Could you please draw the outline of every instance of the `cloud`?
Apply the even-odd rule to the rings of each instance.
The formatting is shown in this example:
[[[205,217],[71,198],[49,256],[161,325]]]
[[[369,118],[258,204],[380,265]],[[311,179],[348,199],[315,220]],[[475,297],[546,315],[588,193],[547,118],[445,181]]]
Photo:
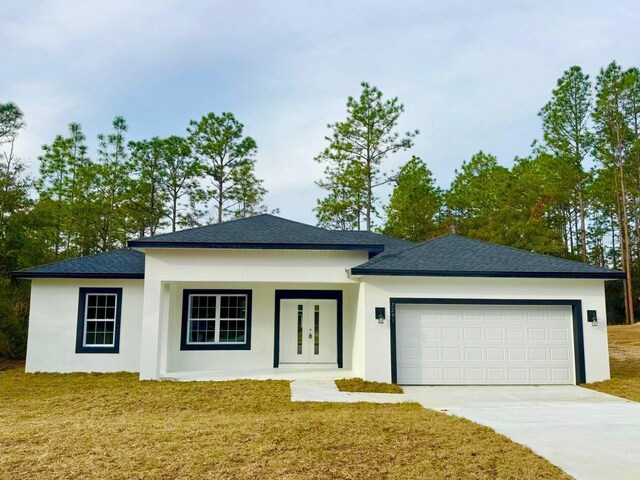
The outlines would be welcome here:
[[[183,133],[189,120],[211,111],[232,111],[245,125],[247,133],[255,137],[259,144],[258,171],[270,191],[269,202],[286,216],[305,221],[313,221],[312,207],[319,192],[313,183],[323,171],[312,159],[323,147],[326,124],[344,118],[346,95],[357,95],[362,79],[379,86],[387,96],[398,96],[407,107],[400,128],[422,130],[413,152],[425,159],[442,186],[447,186],[459,164],[480,149],[497,154],[501,162],[508,165],[516,155],[528,155],[531,141],[541,135],[537,112],[547,100],[557,78],[571,65],[580,64],[591,74],[614,58],[625,66],[640,65],[638,17],[640,4],[630,1],[613,4],[597,2],[391,2],[382,1],[304,2],[115,1],[17,2],[4,7],[0,23],[0,61],[7,72],[0,79],[0,101],[14,100],[24,109],[28,126],[18,141],[19,154],[35,160],[43,143],[49,142],[72,121],[81,122],[91,142],[100,131],[108,130],[111,119],[119,113],[129,119],[131,139]],[[388,168],[397,167],[409,157],[401,154],[388,161]]]

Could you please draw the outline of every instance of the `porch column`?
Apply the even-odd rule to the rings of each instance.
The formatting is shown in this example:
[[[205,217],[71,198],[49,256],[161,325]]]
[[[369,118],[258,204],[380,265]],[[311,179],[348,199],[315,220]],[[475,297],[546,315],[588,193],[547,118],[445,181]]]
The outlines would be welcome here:
[[[161,347],[163,326],[169,320],[163,317],[168,317],[168,302],[170,291],[170,286],[159,281],[145,281],[144,294],[140,354],[140,380],[156,380],[160,378],[161,355],[162,351]]]

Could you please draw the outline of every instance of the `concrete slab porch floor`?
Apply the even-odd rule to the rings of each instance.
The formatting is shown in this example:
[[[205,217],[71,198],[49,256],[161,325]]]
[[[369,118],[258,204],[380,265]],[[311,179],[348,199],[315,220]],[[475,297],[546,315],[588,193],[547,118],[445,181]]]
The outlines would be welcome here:
[[[527,446],[578,480],[599,480],[603,479],[636,480],[640,478],[640,403],[634,402],[576,386],[454,386],[422,387],[403,387],[407,398],[426,407],[464,418],[489,427],[517,442]]]
[[[222,381],[242,379],[255,380],[287,380],[291,381],[305,379],[331,379],[352,378],[355,376],[352,370],[338,368],[330,365],[292,365],[282,365],[278,368],[267,368],[238,371],[230,370],[192,371],[182,372],[172,372],[161,375],[161,379],[167,380],[186,381]]]

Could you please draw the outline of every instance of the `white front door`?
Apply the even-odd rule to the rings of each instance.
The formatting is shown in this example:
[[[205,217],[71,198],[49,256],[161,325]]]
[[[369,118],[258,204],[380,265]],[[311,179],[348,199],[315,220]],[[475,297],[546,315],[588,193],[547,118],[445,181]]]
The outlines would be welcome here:
[[[337,364],[337,300],[283,299],[281,303],[280,314],[280,363],[318,363]]]

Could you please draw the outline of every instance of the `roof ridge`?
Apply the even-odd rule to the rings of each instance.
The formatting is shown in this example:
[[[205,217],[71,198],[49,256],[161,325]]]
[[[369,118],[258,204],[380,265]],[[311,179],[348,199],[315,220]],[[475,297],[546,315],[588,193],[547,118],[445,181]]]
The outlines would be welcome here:
[[[453,234],[442,234],[422,242],[408,246],[405,248],[401,248],[398,252],[391,253],[384,255],[379,255],[368,261],[354,268],[359,268],[365,266],[369,266],[374,265],[384,259],[387,260],[391,258],[395,257],[410,250],[423,246],[436,240],[443,237],[448,236]]]
[[[162,233],[155,235],[147,237],[141,237],[129,240],[127,241],[136,241],[147,240],[168,235],[191,231],[200,230],[209,227],[215,227],[226,224],[233,223],[263,216],[270,216],[281,219],[286,220],[281,217],[266,213],[260,213],[262,214],[253,215],[248,217],[231,219],[216,223],[210,223],[203,225],[197,226],[175,231]]]
[[[344,231],[336,230],[332,230],[301,222],[302,221],[293,220],[272,214],[268,213],[260,213],[262,214],[253,215],[248,217],[232,219],[217,223],[211,223],[172,232],[167,232],[147,237],[141,237],[129,240],[134,242],[141,241],[147,241],[156,238],[174,234],[179,234],[185,232],[191,232],[208,228],[221,226],[257,218],[262,217],[269,217],[281,221],[291,223],[305,227],[337,235]]]
[[[366,230],[341,230],[341,232],[356,233],[361,233],[359,232],[370,234],[395,240],[409,243],[414,244],[419,243],[407,239],[401,238],[396,237],[378,232]]]

